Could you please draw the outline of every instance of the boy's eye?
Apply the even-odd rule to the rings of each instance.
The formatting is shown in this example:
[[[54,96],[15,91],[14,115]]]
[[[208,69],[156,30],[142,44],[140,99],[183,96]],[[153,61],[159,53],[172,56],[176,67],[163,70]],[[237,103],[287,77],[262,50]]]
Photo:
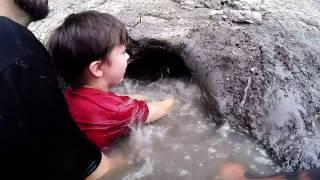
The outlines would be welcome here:
[[[122,54],[126,54],[127,53],[126,48],[125,50],[120,53]]]

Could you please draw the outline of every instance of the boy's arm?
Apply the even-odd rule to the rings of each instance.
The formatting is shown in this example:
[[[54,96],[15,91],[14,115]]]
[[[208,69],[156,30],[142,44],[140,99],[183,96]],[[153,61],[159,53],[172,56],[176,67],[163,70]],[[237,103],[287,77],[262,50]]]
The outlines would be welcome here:
[[[141,94],[130,94],[132,95],[127,95],[132,99],[134,99],[138,100],[143,101],[147,100],[147,97]]]
[[[173,107],[175,103],[176,99],[174,97],[164,100],[160,101],[156,101],[148,103],[147,104],[149,110],[149,114],[147,119],[146,122],[147,123],[149,123],[157,120],[163,117],[169,113]]]

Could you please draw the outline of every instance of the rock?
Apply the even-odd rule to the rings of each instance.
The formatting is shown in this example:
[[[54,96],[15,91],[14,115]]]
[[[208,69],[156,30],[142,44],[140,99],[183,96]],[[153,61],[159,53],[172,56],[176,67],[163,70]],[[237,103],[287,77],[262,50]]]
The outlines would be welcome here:
[[[320,167],[319,119],[320,115],[320,19],[320,2],[316,0],[222,0],[121,0],[114,1],[110,0],[50,0],[52,11],[48,19],[31,25],[30,29],[34,31],[42,41],[46,42],[49,33],[70,13],[90,9],[99,10],[113,14],[126,24],[131,36],[136,40],[148,38],[168,41],[174,46],[185,44],[184,49],[181,55],[201,87],[204,99],[215,122],[227,121],[236,129],[254,138],[269,151],[285,170],[290,171]]]

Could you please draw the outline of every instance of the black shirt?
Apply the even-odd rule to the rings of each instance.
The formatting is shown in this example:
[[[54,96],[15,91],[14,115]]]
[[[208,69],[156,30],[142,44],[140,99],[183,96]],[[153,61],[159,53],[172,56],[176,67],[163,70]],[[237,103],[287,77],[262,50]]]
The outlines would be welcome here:
[[[5,17],[0,17],[0,165],[0,178],[8,177],[10,179],[82,179],[89,175],[97,166],[100,162],[101,158],[101,154],[94,144],[89,142],[81,132],[69,114],[67,108],[63,95],[57,84],[55,73],[48,54],[44,47],[28,29],[16,23]]]

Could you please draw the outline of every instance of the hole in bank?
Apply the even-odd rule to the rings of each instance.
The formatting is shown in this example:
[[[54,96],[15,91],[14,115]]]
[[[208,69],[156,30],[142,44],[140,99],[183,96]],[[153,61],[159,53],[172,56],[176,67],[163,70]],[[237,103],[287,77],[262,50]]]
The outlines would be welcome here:
[[[123,154],[127,160],[129,165],[120,171],[109,175],[103,179],[219,179],[219,172],[223,163],[227,161],[244,164],[248,169],[262,175],[272,174],[281,170],[271,159],[265,151],[245,135],[240,134],[229,128],[227,123],[221,126],[216,126],[206,113],[206,111],[201,99],[201,92],[197,85],[194,81],[180,54],[184,51],[183,46],[175,46],[167,42],[153,39],[144,39],[137,41],[133,41],[129,46],[129,52],[133,61],[128,66],[126,77],[122,85],[112,89],[116,92],[123,94],[142,94],[147,96],[149,101],[163,99],[167,97],[174,96],[178,99],[174,109],[164,118],[150,125],[132,129],[131,136],[115,145],[112,152]]]

